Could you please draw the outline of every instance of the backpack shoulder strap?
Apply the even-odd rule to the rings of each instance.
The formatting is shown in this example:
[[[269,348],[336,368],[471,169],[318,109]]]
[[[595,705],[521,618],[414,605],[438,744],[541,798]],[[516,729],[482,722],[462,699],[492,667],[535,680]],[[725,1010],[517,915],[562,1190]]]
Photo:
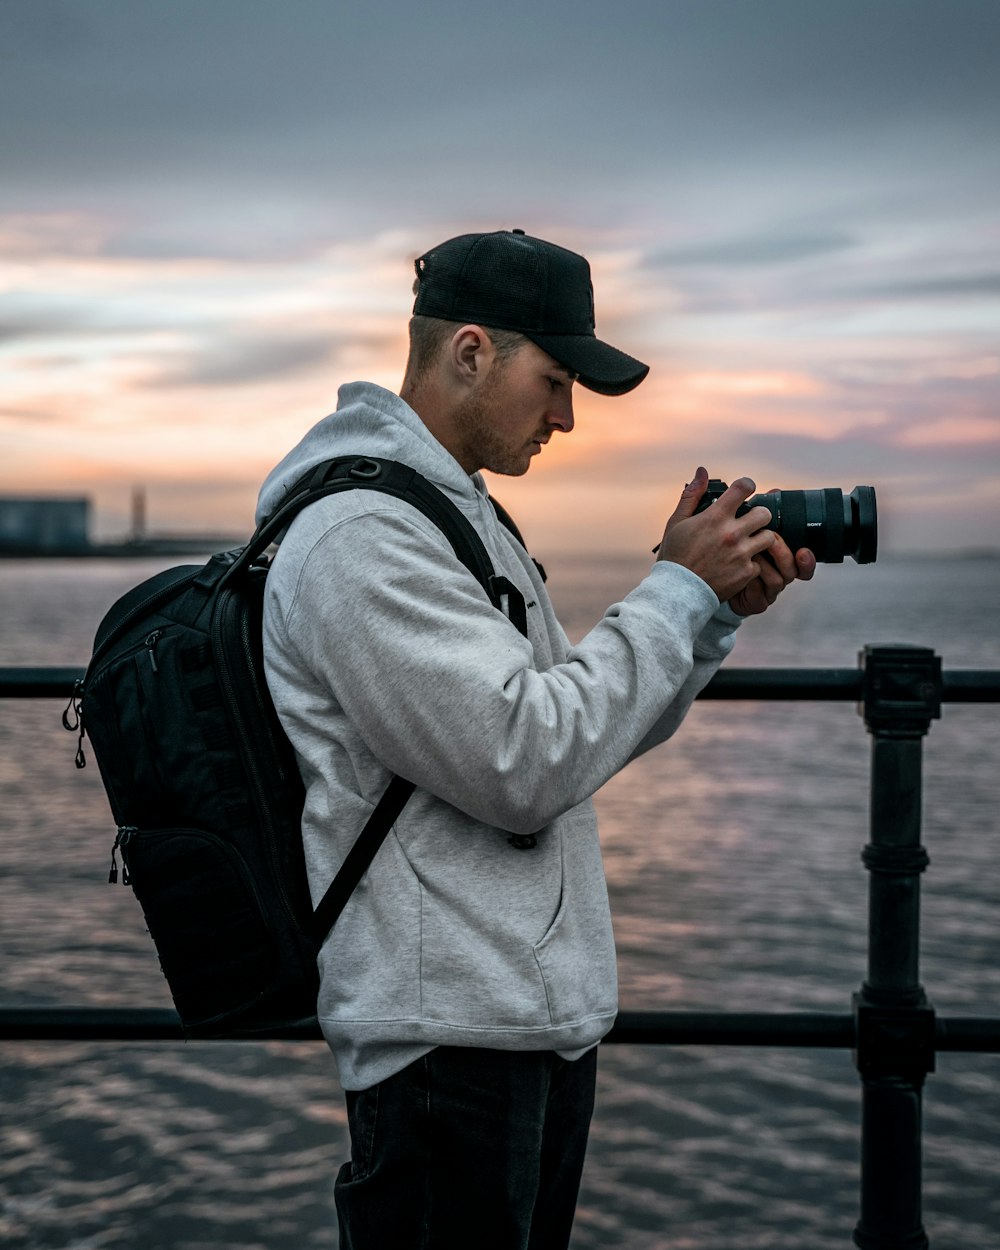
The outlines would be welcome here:
[[[372,812],[316,908],[310,923],[310,932],[320,946],[329,933],[415,788],[414,783],[395,774]]]
[[[275,512],[263,520],[249,541],[225,572],[227,579],[238,575],[256,561],[303,508],[323,497],[349,489],[368,489],[395,496],[413,505],[438,526],[449,540],[458,558],[484,588],[494,606],[502,609],[502,600],[506,596],[511,620],[526,634],[526,619],[522,625],[515,601],[520,593],[505,579],[496,577],[490,558],[477,532],[455,504],[412,467],[395,461],[365,456],[347,456],[323,462],[299,480]]]
[[[489,499],[498,520],[511,534],[527,552],[527,545],[518,527],[512,517],[496,498],[490,495]],[[547,581],[547,574],[543,565],[535,557],[530,557],[543,583]]]
[[[412,467],[390,460],[368,457],[348,456],[321,463],[295,485],[279,509],[265,519],[224,576],[234,576],[257,560],[272,540],[284,530],[301,509],[325,496],[350,489],[369,489],[392,495],[415,506],[444,532],[460,560],[485,589],[495,607],[502,610],[506,599],[508,617],[523,634],[528,634],[524,598],[511,582],[495,574],[490,558],[477,532],[453,502]],[[314,938],[322,944],[414,789],[414,783],[394,775],[316,909],[310,925]]]

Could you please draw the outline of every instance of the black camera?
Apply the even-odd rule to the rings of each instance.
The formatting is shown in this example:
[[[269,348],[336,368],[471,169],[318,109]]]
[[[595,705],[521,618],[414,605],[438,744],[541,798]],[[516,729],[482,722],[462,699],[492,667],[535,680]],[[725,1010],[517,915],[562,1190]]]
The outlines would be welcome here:
[[[849,495],[836,488],[805,490],[785,490],[755,495],[738,508],[736,515],[741,516],[756,506],[764,506],[771,514],[771,520],[765,528],[777,531],[793,552],[804,546],[813,552],[818,562],[839,564],[849,555],[859,564],[875,563],[877,551],[877,512],[874,486],[855,486]],[[712,479],[695,512],[701,512],[717,500],[729,487],[720,479]]]

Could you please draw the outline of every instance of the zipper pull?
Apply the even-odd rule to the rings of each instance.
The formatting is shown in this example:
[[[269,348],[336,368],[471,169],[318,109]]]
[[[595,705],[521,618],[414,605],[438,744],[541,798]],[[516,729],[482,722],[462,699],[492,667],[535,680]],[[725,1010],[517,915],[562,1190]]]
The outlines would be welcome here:
[[[123,865],[122,884],[127,886],[131,880],[127,864],[125,848],[132,835],[137,832],[137,828],[130,826],[119,826],[112,850],[112,864],[108,880],[108,884],[116,884],[118,880],[118,868],[116,854],[117,850],[121,848]]]
[[[163,632],[161,629],[156,629],[149,634],[144,640],[144,644],[148,652],[154,674],[159,672],[155,654],[155,648]]]
[[[83,703],[84,679],[78,679],[74,684],[73,690],[69,702],[62,715],[63,728],[70,732],[78,732],[79,736],[75,758],[75,764],[78,770],[86,767],[86,759],[83,748],[83,741],[85,733],[83,710]]]
[[[69,732],[75,732],[80,726],[80,698],[83,682],[78,679],[75,683],[68,703],[62,714],[62,723],[65,730]]]

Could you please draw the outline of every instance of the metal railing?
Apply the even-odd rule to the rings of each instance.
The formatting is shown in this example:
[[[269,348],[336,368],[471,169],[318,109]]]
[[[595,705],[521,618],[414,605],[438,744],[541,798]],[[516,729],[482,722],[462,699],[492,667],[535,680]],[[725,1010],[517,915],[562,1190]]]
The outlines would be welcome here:
[[[940,1018],[919,981],[919,878],[930,862],[920,842],[923,739],[944,703],[1000,703],[1000,671],[942,671],[941,659],[928,647],[865,647],[857,669],[731,669],[719,671],[699,697],[704,699],[856,701],[871,738],[870,841],[861,854],[869,875],[868,973],[844,1014],[804,1013],[622,1012],[604,1043],[748,1046],[851,1049],[861,1082],[860,1216],[852,1238],[860,1250],[927,1250],[929,1243],[921,1218],[922,1088],[939,1052],[1000,1053],[1000,1018]],[[171,1041],[185,1038],[179,1018],[170,1010],[0,1007],[0,1040],[76,1040]],[[69,698],[82,668],[0,668],[0,698]],[[314,1021],[251,1035],[256,1039],[320,1040],[319,1024]],[[246,1034],[217,1040],[249,1040]]]

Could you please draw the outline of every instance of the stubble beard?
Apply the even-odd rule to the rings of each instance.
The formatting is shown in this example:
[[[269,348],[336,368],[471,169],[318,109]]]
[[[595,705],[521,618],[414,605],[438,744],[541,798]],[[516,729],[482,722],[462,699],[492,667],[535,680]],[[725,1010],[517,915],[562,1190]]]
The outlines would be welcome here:
[[[509,476],[520,476],[526,473],[531,463],[530,449],[511,445],[510,436],[504,437],[504,403],[501,383],[505,364],[499,360],[494,362],[487,377],[478,392],[465,398],[456,410],[456,423],[462,434],[463,447],[468,461],[476,463],[482,468],[497,474]]]

